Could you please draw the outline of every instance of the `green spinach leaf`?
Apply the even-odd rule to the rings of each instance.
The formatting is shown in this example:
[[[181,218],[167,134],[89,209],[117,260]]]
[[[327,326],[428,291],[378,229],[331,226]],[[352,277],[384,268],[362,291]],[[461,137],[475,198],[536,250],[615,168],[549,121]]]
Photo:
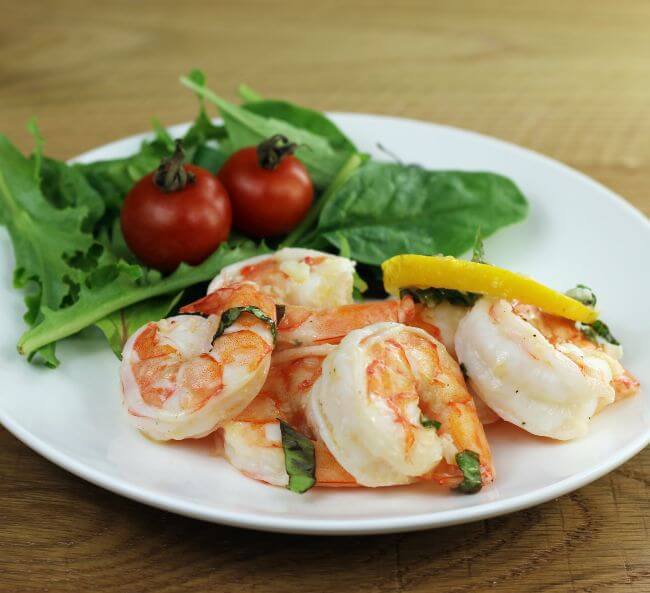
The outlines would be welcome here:
[[[246,110],[257,115],[282,121],[296,127],[310,132],[326,139],[333,149],[349,153],[356,152],[357,148],[341,131],[336,125],[323,114],[317,111],[296,105],[287,101],[275,100],[260,100],[246,102],[241,106]]]
[[[520,221],[526,216],[528,208],[526,200],[515,184],[505,177],[491,173],[474,173],[458,171],[430,171],[419,167],[370,161],[365,164],[350,176],[346,183],[323,205],[316,232],[340,249],[342,236],[348,240],[353,259],[368,264],[378,265],[392,256],[405,253],[425,254],[440,253],[457,256],[471,248],[475,237],[476,229],[480,227],[485,237],[505,226]]]

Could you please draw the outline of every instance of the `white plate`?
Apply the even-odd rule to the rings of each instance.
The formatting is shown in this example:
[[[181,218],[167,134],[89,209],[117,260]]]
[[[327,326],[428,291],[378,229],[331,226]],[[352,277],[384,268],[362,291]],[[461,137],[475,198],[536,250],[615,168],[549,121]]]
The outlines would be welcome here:
[[[13,258],[6,232],[0,232],[0,357],[0,420],[18,438],[51,461],[92,482],[120,494],[163,509],[214,522],[273,531],[321,534],[355,534],[413,530],[473,521],[529,507],[574,490],[611,471],[642,449],[650,439],[650,390],[615,405],[593,419],[588,437],[566,444],[530,437],[504,423],[488,430],[497,469],[497,481],[474,496],[446,493],[424,486],[371,490],[341,490],[315,489],[302,496],[254,482],[240,475],[222,459],[212,456],[207,442],[159,445],[144,438],[126,423],[119,404],[118,362],[97,332],[87,332],[60,345],[61,367],[55,371],[34,367],[18,356],[14,347],[23,329],[23,296],[11,288]],[[339,114],[332,117],[363,149],[382,157],[375,148],[378,141],[407,161],[430,167],[496,171],[514,179],[531,202],[531,215],[525,223],[505,229],[486,242],[490,261],[525,272],[558,289],[566,289],[581,281],[597,290],[601,311],[626,348],[625,363],[647,387],[650,383],[650,357],[647,297],[650,292],[650,225],[644,216],[610,191],[581,174],[547,158],[506,143],[461,130],[409,120],[368,115]],[[82,162],[120,157],[135,151],[144,135],[115,142],[78,157]],[[177,126],[172,132],[180,135],[186,126]]]

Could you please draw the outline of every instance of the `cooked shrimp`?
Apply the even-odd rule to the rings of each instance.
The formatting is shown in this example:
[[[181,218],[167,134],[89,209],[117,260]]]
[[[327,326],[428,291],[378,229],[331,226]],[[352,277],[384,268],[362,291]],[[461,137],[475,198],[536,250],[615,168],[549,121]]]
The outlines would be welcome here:
[[[469,307],[454,305],[444,301],[436,304],[415,304],[412,313],[406,316],[408,325],[422,328],[443,343],[450,355],[456,360],[455,339],[457,329],[461,319],[469,312]],[[492,424],[500,420],[499,416],[492,411],[480,398],[475,395],[473,386],[469,380],[466,385],[473,397],[479,419],[483,425]]]
[[[125,345],[121,367],[123,403],[133,424],[149,436],[157,440],[180,439],[205,436],[223,422],[233,417],[247,406],[261,389],[269,370],[274,339],[270,322],[276,323],[275,303],[251,285],[243,284],[224,288],[184,308],[185,313],[199,312],[206,316],[180,315],[148,324],[135,333]],[[254,307],[267,321],[244,311],[219,337],[214,337],[220,327],[220,315],[233,307]]]
[[[355,263],[350,259],[314,250],[293,248],[284,248],[272,254],[259,256],[225,267],[221,272],[209,285],[208,292],[212,292],[224,286],[245,281],[255,283],[261,291],[269,295],[279,304],[298,305],[316,309],[343,305],[352,303],[354,273]]]
[[[424,329],[430,333],[442,343],[452,357],[456,358],[455,343],[455,337],[457,329],[461,319],[465,316],[470,308],[451,304],[444,301],[439,303],[430,305],[418,304],[414,306],[413,314],[410,318],[408,324]]]
[[[418,480],[433,480],[450,486],[457,485],[463,477],[454,457],[460,451],[471,450],[479,455],[483,482],[489,482],[493,476],[491,453],[471,396],[467,391],[461,371],[442,344],[422,329],[386,321],[350,332],[323,362],[321,375],[308,395],[308,417],[312,428],[339,464],[361,485],[374,487],[409,483]],[[421,416],[440,423],[440,428],[424,427]]]
[[[290,347],[303,346],[318,344],[337,344],[351,331],[382,321],[403,321],[411,317],[412,301],[406,307],[398,300],[387,300],[347,305],[339,307],[319,310],[314,310],[303,307],[297,307],[287,306],[278,327],[278,339],[277,344],[278,350]]]
[[[601,409],[618,398],[630,395],[638,390],[638,382],[619,364],[620,349],[596,344],[587,340],[571,321],[541,312],[535,307],[524,305],[514,305],[506,301],[483,298],[476,303],[468,315],[461,321],[456,336],[456,348],[459,359],[465,366],[474,388],[483,401],[500,417],[534,434],[564,440],[586,435],[590,418]]]
[[[306,397],[313,384],[320,375],[322,363],[325,357],[335,346],[325,345],[291,349],[274,356],[267,380],[257,397],[234,419],[225,423],[217,438],[222,440],[224,455],[233,466],[249,477],[278,486],[286,486],[288,482],[279,421],[281,419],[309,438],[315,437],[305,418]],[[355,485],[354,479],[338,465],[322,442],[315,441],[317,485],[330,486]]]

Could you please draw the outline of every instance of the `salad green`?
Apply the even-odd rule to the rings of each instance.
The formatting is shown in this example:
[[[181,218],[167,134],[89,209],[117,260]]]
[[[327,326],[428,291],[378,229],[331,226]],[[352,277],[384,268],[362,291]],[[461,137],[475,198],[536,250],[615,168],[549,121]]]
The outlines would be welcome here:
[[[20,339],[17,349],[31,360],[35,357],[51,367],[57,366],[56,342],[95,324],[104,333],[114,351],[119,354],[126,338],[145,322],[170,314],[182,300],[185,289],[212,279],[223,266],[263,253],[279,244],[253,241],[235,233],[199,266],[182,265],[167,277],[137,261],[121,235],[119,217],[121,204],[134,183],[157,167],[161,158],[170,156],[175,142],[161,123],[153,119],[154,134],[130,157],[84,164],[68,164],[44,155],[44,143],[33,120],[28,126],[36,141],[32,156],[23,156],[4,135],[0,135],[0,224],[6,227],[12,242],[15,257],[14,286],[24,291],[27,329]],[[399,253],[459,255],[471,247],[478,226],[486,237],[504,226],[521,221],[527,214],[527,201],[513,182],[497,174],[485,172],[431,171],[412,165],[376,162],[360,152],[351,140],[322,113],[284,101],[265,99],[246,85],[239,89],[244,102],[239,106],[220,97],[207,87],[202,73],[196,70],[180,80],[199,97],[199,115],[182,139],[188,161],[216,173],[231,152],[281,133],[300,145],[296,155],[307,167],[318,193],[309,215],[278,245],[310,247],[342,253],[360,262],[365,280],[376,279],[380,262]],[[213,124],[207,110],[209,104],[216,106],[224,124]]]

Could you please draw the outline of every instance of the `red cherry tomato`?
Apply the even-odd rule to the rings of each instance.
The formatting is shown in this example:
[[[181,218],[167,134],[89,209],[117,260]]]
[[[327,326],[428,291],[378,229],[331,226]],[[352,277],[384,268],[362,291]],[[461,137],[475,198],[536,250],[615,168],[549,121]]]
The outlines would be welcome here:
[[[277,135],[263,142],[257,147],[244,148],[234,153],[224,164],[218,174],[230,197],[233,210],[234,226],[246,234],[258,238],[272,237],[288,233],[305,217],[313,202],[314,188],[305,167],[292,153],[297,146],[289,142],[286,137]]]
[[[177,149],[172,157],[164,160],[159,169],[145,176],[135,184],[126,197],[121,212],[121,226],[126,243],[136,256],[147,265],[165,272],[173,271],[182,261],[194,265],[201,263],[228,237],[232,222],[232,213],[229,198],[221,183],[208,170],[192,165],[182,165],[182,148],[177,140]]]

